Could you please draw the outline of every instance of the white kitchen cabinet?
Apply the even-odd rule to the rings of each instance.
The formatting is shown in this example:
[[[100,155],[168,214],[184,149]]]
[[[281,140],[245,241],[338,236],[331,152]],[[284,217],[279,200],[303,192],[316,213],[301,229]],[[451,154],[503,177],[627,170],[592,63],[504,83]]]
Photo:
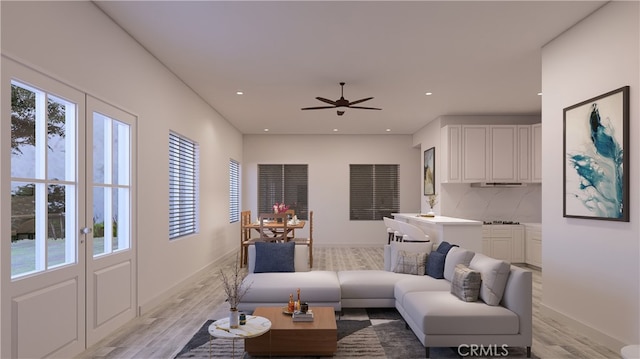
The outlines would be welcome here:
[[[511,263],[526,263],[525,252],[525,229],[520,226],[514,226],[512,229],[512,242]]]
[[[532,139],[532,126],[528,125],[517,125],[517,145],[518,149],[517,162],[517,175],[516,182],[531,182],[532,180]]]
[[[440,161],[437,165],[443,175],[441,178],[441,183],[461,183],[461,125],[449,125],[443,127],[441,130],[441,149],[438,150]]]
[[[518,136],[519,138],[518,126],[512,125],[491,125],[489,128],[489,139],[488,143],[489,151],[488,157],[489,167],[489,172],[486,180],[493,182],[513,182],[517,181],[518,173]]]
[[[462,176],[462,182],[469,183],[487,181],[489,164],[488,158],[489,156],[488,146],[489,134],[489,126],[483,125],[462,125],[461,130],[462,154],[461,158]]]
[[[441,130],[441,148],[439,152],[440,166],[442,172],[441,183],[513,182],[541,182],[541,136],[540,125],[446,125]]]
[[[531,181],[539,183],[542,182],[542,131],[541,124],[535,124],[531,126],[531,133],[532,143],[531,150],[532,166]]]
[[[526,228],[525,238],[526,246],[526,264],[532,265],[541,268],[542,266],[542,241],[541,230],[539,226],[531,226],[527,225]]]
[[[493,258],[504,260],[511,263],[525,263],[525,233],[524,228],[520,225],[483,225],[483,253]]]

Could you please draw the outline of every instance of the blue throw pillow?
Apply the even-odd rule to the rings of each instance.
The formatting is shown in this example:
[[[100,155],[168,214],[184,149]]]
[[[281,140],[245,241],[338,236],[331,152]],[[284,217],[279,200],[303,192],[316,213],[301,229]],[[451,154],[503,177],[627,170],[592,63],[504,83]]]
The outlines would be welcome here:
[[[437,251],[432,251],[428,256],[427,260],[426,269],[426,274],[436,279],[444,279],[444,271],[446,255]]]
[[[256,242],[255,244],[256,254],[254,273],[279,272],[295,272],[294,258],[295,250],[295,242],[292,241],[284,243]]]
[[[457,246],[457,245],[450,244],[449,242],[444,241],[442,242],[441,242],[436,251],[438,252],[446,255],[451,248]]]

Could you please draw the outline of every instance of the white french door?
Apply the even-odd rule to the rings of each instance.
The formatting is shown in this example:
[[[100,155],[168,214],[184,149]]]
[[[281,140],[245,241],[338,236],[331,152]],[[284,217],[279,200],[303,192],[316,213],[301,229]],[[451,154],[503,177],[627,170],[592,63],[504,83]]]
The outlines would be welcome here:
[[[92,145],[87,147],[93,150],[87,154],[87,169],[86,173],[87,193],[86,197],[87,203],[85,223],[89,223],[86,257],[87,329],[87,346],[91,346],[136,315],[137,290],[136,281],[135,229],[133,188],[134,184],[133,172],[135,155],[133,141],[136,137],[135,131],[136,118],[129,114],[90,96],[87,96],[87,142],[91,139]]]
[[[74,356],[135,315],[136,295],[134,208],[134,161],[135,117],[9,59],[2,57],[2,115],[0,145],[1,160],[0,187],[2,198],[0,221],[1,244],[0,267],[2,296],[0,357],[30,358]]]

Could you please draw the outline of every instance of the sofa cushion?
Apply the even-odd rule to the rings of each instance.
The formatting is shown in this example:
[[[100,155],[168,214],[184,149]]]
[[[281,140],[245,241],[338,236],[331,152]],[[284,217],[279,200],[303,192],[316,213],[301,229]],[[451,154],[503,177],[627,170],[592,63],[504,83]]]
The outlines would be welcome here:
[[[470,268],[481,273],[482,282],[479,297],[487,304],[494,306],[498,306],[502,298],[510,271],[510,264],[504,261],[492,258],[476,252],[469,265]]]
[[[341,294],[337,273],[333,271],[311,271],[307,272],[275,273],[251,273],[246,276],[243,282],[249,283],[250,286],[241,303],[273,303],[277,305],[285,306],[289,299],[289,294],[295,294],[298,287],[301,291],[301,300],[305,301],[309,303],[340,302]]]
[[[426,270],[427,275],[437,279],[444,279],[444,271],[446,256],[447,255],[436,251],[430,253],[427,259]]]
[[[391,250],[391,256],[390,258],[391,262],[390,271],[394,271],[397,265],[398,255],[399,251],[403,251],[413,253],[430,253],[432,246],[430,242],[393,242],[390,244]]]
[[[255,273],[280,272],[295,272],[294,260],[295,242],[292,241],[284,243],[255,242],[256,250]]]
[[[346,271],[340,271],[337,273],[341,289],[341,298],[356,299],[370,298],[375,299],[394,299],[394,287],[396,283],[410,276],[397,273],[379,270],[348,270]]]
[[[393,294],[397,303],[402,303],[404,297],[407,293],[421,291],[450,291],[450,283],[443,279],[436,279],[428,276],[405,276],[395,284]]]
[[[446,255],[444,270],[444,278],[451,282],[453,279],[455,267],[459,264],[464,264],[462,265],[468,266],[475,253],[464,249],[459,247],[452,247]]]
[[[451,293],[466,302],[474,302],[478,300],[481,282],[481,274],[478,272],[473,270],[462,264],[459,264],[455,267],[453,279],[451,282]]]
[[[407,252],[402,250],[398,252],[397,262],[393,272],[423,276],[425,273],[425,267],[426,263],[427,253],[417,253]]]
[[[421,332],[427,335],[507,335],[519,333],[519,318],[517,314],[502,306],[490,306],[481,301],[471,302],[461,301],[448,291],[424,291],[422,292],[414,292],[406,294],[403,301],[403,308],[407,316],[413,319]]]

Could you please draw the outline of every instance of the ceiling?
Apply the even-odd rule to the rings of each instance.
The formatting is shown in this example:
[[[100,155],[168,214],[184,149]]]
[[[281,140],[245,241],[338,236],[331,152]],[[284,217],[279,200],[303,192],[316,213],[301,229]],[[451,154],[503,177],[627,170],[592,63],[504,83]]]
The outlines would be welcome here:
[[[352,1],[281,1],[96,1],[100,8],[194,91],[244,134],[286,134],[412,134],[437,117],[445,115],[540,115],[541,109],[541,47],[603,5],[606,1],[408,1]],[[337,116],[336,109],[301,111],[302,107],[323,106],[316,96],[337,100],[340,96],[339,82],[345,82],[344,97],[351,101],[369,97],[375,98],[358,105],[383,108],[381,111],[348,109],[343,116]]]

